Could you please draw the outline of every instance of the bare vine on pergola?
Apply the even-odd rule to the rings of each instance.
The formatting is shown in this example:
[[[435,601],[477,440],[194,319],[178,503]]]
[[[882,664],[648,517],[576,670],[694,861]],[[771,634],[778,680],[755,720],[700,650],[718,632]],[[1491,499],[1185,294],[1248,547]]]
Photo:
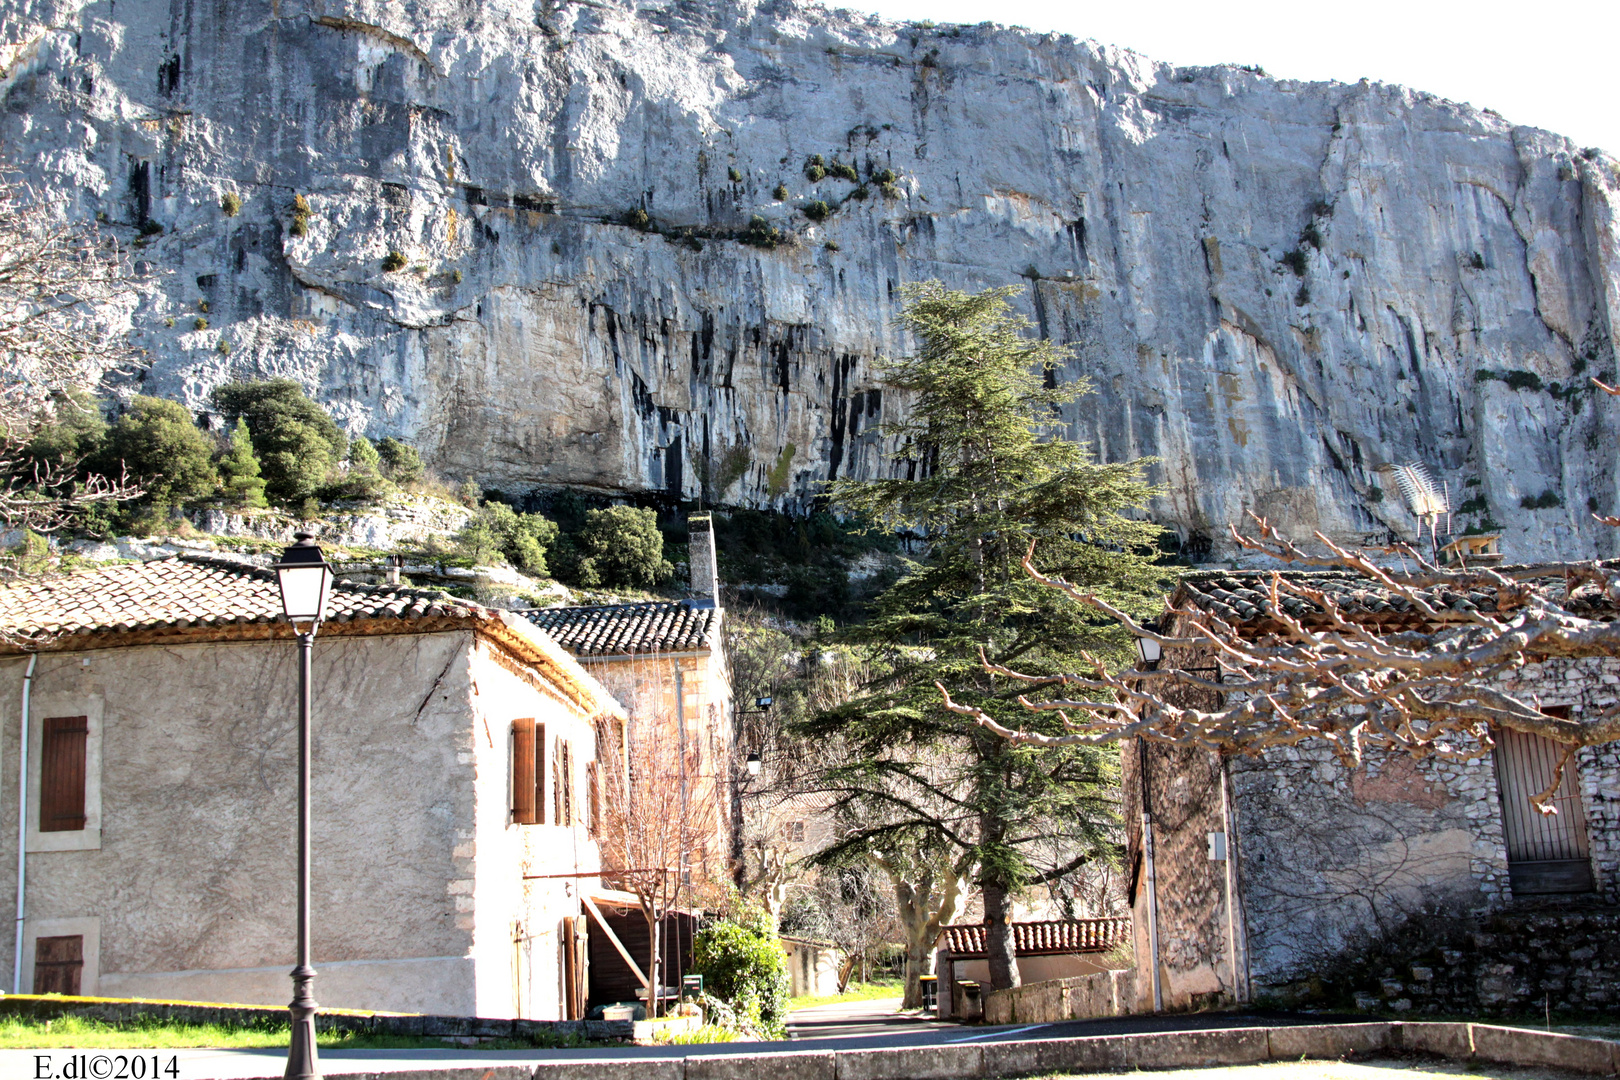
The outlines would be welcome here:
[[[1235,543],[1289,564],[1352,570],[1409,604],[1421,624],[1384,631],[1344,611],[1331,594],[1275,572],[1270,578],[1266,628],[1246,633],[1215,614],[1186,604],[1171,611],[1182,632],[1171,636],[1139,622],[1101,597],[1035,569],[1033,544],[1022,563],[1031,577],[1167,649],[1200,649],[1214,654],[1222,676],[1217,680],[1174,668],[1112,672],[1100,658],[1085,654],[1089,672],[1037,677],[983,660],[987,672],[1026,684],[1020,703],[1036,713],[1055,714],[1062,723],[1058,732],[1010,728],[981,710],[956,703],[941,683],[945,706],[1011,741],[1043,746],[1097,745],[1133,738],[1249,755],[1309,742],[1324,745],[1347,767],[1357,767],[1368,748],[1457,761],[1477,759],[1493,749],[1493,725],[1554,739],[1567,749],[1550,788],[1532,799],[1541,813],[1557,813],[1551,802],[1567,761],[1579,747],[1620,741],[1620,705],[1582,716],[1548,716],[1533,690],[1506,690],[1504,680],[1531,655],[1570,658],[1620,657],[1620,624],[1580,615],[1570,607],[1577,590],[1620,604],[1620,562],[1574,561],[1519,567],[1441,567],[1407,545],[1388,549],[1402,564],[1393,569],[1315,533],[1329,555],[1310,555],[1256,516],[1255,537],[1231,530]],[[1165,692],[1174,687],[1203,689],[1214,707],[1203,709],[1173,703]],[[1466,599],[1469,589],[1493,591],[1496,611],[1483,610]],[[1315,608],[1309,624],[1286,609],[1301,600]]]

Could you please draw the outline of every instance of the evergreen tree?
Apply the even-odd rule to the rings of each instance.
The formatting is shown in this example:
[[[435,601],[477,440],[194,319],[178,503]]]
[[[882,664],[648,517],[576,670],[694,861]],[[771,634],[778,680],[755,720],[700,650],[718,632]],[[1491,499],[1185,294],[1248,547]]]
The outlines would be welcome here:
[[[244,420],[239,416],[229,438],[229,447],[218,463],[222,486],[228,499],[242,509],[259,509],[269,506],[265,496],[266,481],[262,478],[260,466],[252,446],[250,433]]]
[[[414,447],[390,436],[379,441],[376,448],[378,452],[384,474],[395,483],[403,485],[421,480],[426,472],[418,451]]]
[[[265,479],[267,496],[278,505],[293,506],[313,497],[348,453],[348,439],[329,414],[289,378],[256,382],[238,382],[221,385],[213,393],[213,402],[230,421],[245,419]]]
[[[213,443],[197,426],[191,412],[178,402],[160,398],[136,396],[125,413],[109,430],[100,471],[115,478],[125,469],[145,490],[148,503],[163,511],[212,493],[218,481],[213,459]]]
[[[673,567],[663,554],[663,540],[654,511],[627,506],[613,506],[603,509],[591,509],[586,512],[584,526],[573,539],[574,576],[579,584],[588,587],[614,587],[647,588],[666,580],[673,574]]]
[[[912,399],[908,416],[884,431],[897,448],[886,479],[837,482],[830,491],[834,508],[911,537],[923,552],[875,602],[873,616],[847,635],[864,650],[875,675],[856,698],[809,721],[801,732],[811,738],[840,737],[845,751],[823,779],[842,794],[838,809],[855,823],[838,846],[844,852],[875,850],[908,836],[923,844],[950,844],[976,866],[988,924],[992,988],[1017,985],[1017,972],[1009,920],[1012,897],[1019,889],[1060,878],[1113,849],[1115,751],[1080,747],[1044,751],[1010,743],[942,707],[937,681],[958,699],[1025,727],[1040,728],[1051,714],[1030,714],[1015,699],[1029,687],[987,674],[980,657],[1040,675],[1084,667],[1083,651],[1122,653],[1129,644],[1117,629],[1029,579],[1019,563],[1033,541],[1043,570],[1096,590],[1127,610],[1147,611],[1161,576],[1152,559],[1158,527],[1132,517],[1154,494],[1143,478],[1147,461],[1097,464],[1087,447],[1063,438],[1062,408],[1090,389],[1085,382],[1057,382],[1063,350],[1023,336],[1028,324],[1007,305],[1016,287],[963,295],[933,282],[906,287],[902,319],[919,344],[917,355],[885,365],[884,383]]]

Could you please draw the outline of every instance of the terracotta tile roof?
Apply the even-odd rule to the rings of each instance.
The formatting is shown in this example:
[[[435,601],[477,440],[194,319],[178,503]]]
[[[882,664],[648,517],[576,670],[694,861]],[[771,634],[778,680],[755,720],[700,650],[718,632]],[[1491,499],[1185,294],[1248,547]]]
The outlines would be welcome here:
[[[1488,587],[1460,589],[1440,585],[1422,590],[1421,596],[1441,614],[1438,620],[1424,614],[1405,598],[1352,570],[1281,571],[1282,580],[1299,584],[1328,594],[1345,614],[1385,629],[1446,621],[1448,616],[1461,619],[1468,612],[1496,613],[1501,609],[1496,589]],[[1259,626],[1273,618],[1270,590],[1272,571],[1207,571],[1182,576],[1171,599],[1172,607],[1193,607],[1215,615],[1235,626]],[[1574,612],[1596,618],[1613,618],[1617,610],[1595,585],[1583,586],[1566,599],[1562,576],[1534,580],[1538,586],[1556,590],[1557,601]],[[1282,610],[1308,625],[1325,621],[1323,608],[1294,594],[1280,597]],[[1499,572],[1512,572],[1521,568],[1500,566]]]
[[[224,557],[189,554],[0,586],[0,651],[56,650],[216,640],[262,640],[289,635],[273,570]],[[553,685],[590,716],[604,712],[623,716],[622,706],[558,644],[528,620],[436,592],[405,587],[333,583],[322,634],[379,634],[474,630],[493,639],[522,660],[546,672]]]
[[[575,656],[617,656],[657,652],[684,652],[708,649],[718,609],[694,607],[685,602],[654,602],[606,606],[529,609],[517,613],[531,620]]]
[[[284,622],[274,571],[250,564],[214,556],[181,555],[143,563],[125,564],[59,577],[19,582],[0,588],[0,627],[14,635],[32,636]],[[430,617],[477,618],[486,609],[437,593],[401,587],[335,583],[331,590],[327,622],[344,623],[359,619],[406,619]]]
[[[1105,952],[1130,938],[1132,921],[1128,918],[1013,922],[1015,952],[1019,955],[1043,955]],[[940,944],[951,951],[956,959],[984,958],[986,954],[985,936],[987,928],[985,924],[946,926]]]

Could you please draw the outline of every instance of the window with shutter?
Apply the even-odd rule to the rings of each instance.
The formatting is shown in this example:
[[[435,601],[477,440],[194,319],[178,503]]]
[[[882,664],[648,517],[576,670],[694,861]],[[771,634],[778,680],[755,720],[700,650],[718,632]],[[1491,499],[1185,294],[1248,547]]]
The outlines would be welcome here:
[[[34,994],[56,993],[68,996],[78,996],[81,991],[81,981],[84,962],[83,935],[40,937],[35,940]]]
[[[536,756],[537,749],[536,724],[532,718],[513,720],[512,732],[512,821],[517,824],[533,824],[539,821],[537,791]]]
[[[81,831],[86,827],[85,805],[87,746],[89,729],[87,716],[46,718],[43,722],[39,832]]]

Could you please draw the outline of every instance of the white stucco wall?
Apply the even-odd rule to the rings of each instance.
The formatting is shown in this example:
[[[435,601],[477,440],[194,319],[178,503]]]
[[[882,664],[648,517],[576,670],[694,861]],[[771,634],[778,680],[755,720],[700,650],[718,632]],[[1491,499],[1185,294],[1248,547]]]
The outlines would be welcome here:
[[[457,916],[473,930],[477,1015],[564,1019],[562,919],[580,914],[579,889],[598,886],[599,855],[588,826],[587,765],[595,755],[594,724],[580,710],[539,689],[500,660],[493,647],[480,641],[473,658],[473,703],[478,720],[474,734],[477,835],[458,836],[456,904],[473,909],[473,917]],[[512,825],[509,800],[511,724],[518,718],[532,718],[546,727],[544,824]],[[572,749],[575,824],[567,826],[556,824],[553,768],[558,740],[568,740]],[[525,875],[548,875],[544,879],[524,880]]]
[[[558,1016],[555,921],[578,910],[573,881],[560,880],[525,891],[521,875],[596,868],[582,830],[508,824],[509,747],[503,726],[514,716],[533,716],[547,723],[549,735],[577,724],[575,761],[582,778],[592,748],[582,714],[489,660],[490,648],[466,630],[424,635],[317,638],[314,663],[312,936],[317,998],[323,1005],[456,1014]],[[98,919],[97,980],[86,992],[284,1005],[290,997],[294,946],[296,747],[296,649],[285,641],[132,647],[40,656],[35,683],[32,724],[56,715],[100,715],[99,746],[100,846],[28,853],[27,936],[63,919]],[[19,709],[25,658],[0,659],[0,848],[10,915],[16,854]],[[514,926],[549,936],[525,1003],[514,990]],[[0,980],[10,989],[13,941],[0,939]],[[22,990],[32,989],[32,968],[23,971]]]

